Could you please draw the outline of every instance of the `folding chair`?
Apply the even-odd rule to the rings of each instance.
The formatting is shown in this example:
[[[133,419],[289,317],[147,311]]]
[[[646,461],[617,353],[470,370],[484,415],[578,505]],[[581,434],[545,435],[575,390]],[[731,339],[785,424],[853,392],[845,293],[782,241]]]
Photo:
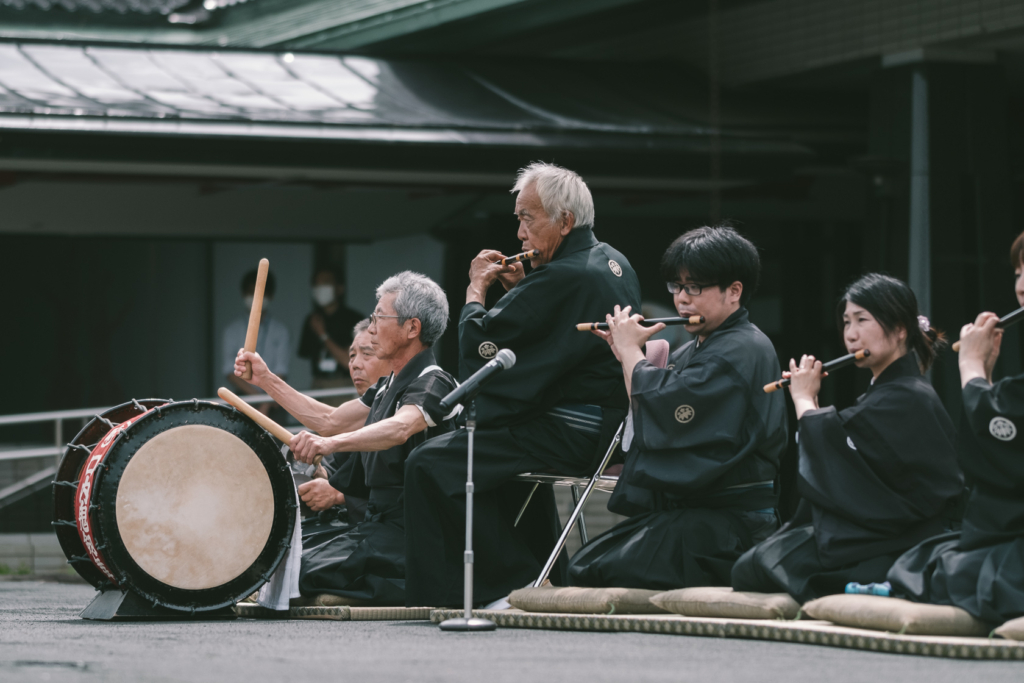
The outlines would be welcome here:
[[[522,507],[516,519],[516,525],[529,503],[537,487],[542,484],[571,487],[574,507],[557,541],[554,549],[544,566],[540,575],[532,585],[539,588],[548,577],[578,520],[582,544],[586,545],[589,541],[583,515],[583,509],[592,492],[596,489],[609,492],[613,490],[618,480],[618,476],[605,476],[604,472],[621,442],[625,423],[621,423],[594,474],[589,478],[570,477],[550,474],[524,474],[516,477],[516,481],[533,482],[534,486]]]
[[[529,473],[516,476],[516,481],[533,482],[534,486],[524,503],[515,521],[517,525],[538,486],[542,484],[571,487],[574,507],[561,533],[554,549],[544,566],[541,573],[532,586],[539,587],[546,581],[573,528],[578,520],[581,541],[584,546],[589,542],[583,510],[586,503],[595,489],[610,492],[614,489],[619,477],[605,474],[608,464],[621,443],[625,427],[624,421],[618,428],[606,452],[593,475],[589,479],[540,473]],[[669,343],[663,340],[650,340],[647,345],[646,357],[654,366],[662,368],[666,367],[669,351]]]

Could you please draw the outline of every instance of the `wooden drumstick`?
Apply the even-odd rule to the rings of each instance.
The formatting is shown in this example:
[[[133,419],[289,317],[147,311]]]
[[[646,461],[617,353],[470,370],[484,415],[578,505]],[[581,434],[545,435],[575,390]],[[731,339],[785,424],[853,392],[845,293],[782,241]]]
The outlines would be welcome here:
[[[263,258],[259,262],[252,306],[243,350],[250,352],[255,352],[257,343],[263,303],[265,286],[269,269],[269,259]],[[244,361],[245,367],[241,378],[248,381],[252,379],[252,369],[250,361]]]
[[[285,444],[290,444],[294,434],[261,412],[226,388],[222,387],[217,392],[219,397],[251,419]],[[314,472],[319,465],[324,456],[319,454],[315,457],[310,469]],[[313,476],[308,472],[308,476]]]
[[[222,387],[217,392],[219,397],[255,422],[278,439],[288,445],[294,435],[286,429],[226,388]]]

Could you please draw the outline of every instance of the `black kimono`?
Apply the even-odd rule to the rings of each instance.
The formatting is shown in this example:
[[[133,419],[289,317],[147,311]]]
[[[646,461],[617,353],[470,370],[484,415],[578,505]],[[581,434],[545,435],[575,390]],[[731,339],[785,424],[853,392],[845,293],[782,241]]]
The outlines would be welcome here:
[[[777,530],[775,480],[788,435],[784,396],[764,393],[763,386],[781,376],[774,345],[748,318],[747,310],[741,307],[699,346],[694,340],[673,353],[665,370],[642,361],[632,370],[631,407],[635,435],[626,453],[623,471],[608,506],[611,511],[634,516],[594,539],[573,557],[568,570],[573,585],[629,587],[663,590],[694,586],[729,585],[732,564],[748,549]]]
[[[640,289],[636,275],[623,255],[597,240],[589,227],[570,231],[549,263],[532,270],[489,311],[476,302],[462,309],[459,328],[460,374],[464,379],[484,365],[502,348],[509,348],[518,356],[515,366],[494,376],[476,400],[478,427],[475,438],[474,503],[475,598],[481,603],[496,600],[535,579],[555,544],[560,527],[551,486],[540,487],[517,527],[513,523],[532,486],[510,482],[517,474],[536,471],[589,476],[601,451],[625,414],[626,400],[620,367],[606,343],[594,335],[577,331],[576,323],[603,320],[615,305],[640,307]],[[407,519],[408,605],[462,605],[467,437],[465,428],[420,445],[407,462]]]
[[[772,536],[743,555],[733,568],[732,585],[737,591],[786,592],[802,603],[825,595],[844,592],[847,582],[880,583],[900,553],[948,527],[948,511],[961,494],[964,479],[956,462],[953,424],[930,383],[922,376],[914,354],[910,352],[887,367],[855,405],[838,413],[833,407],[805,412],[799,423],[798,489],[802,499],[793,518]]]
[[[429,438],[445,433],[453,427],[452,414],[442,415],[439,406],[440,400],[457,386],[454,379],[435,364],[433,353],[429,348],[413,358],[398,374],[383,378],[376,384],[367,426],[393,416],[402,406],[413,405],[420,409],[429,425],[427,429],[411,437],[403,444],[384,451],[352,453],[343,459],[336,453],[337,468],[329,480],[333,487],[352,497],[369,499],[363,520],[349,519],[349,525],[338,526],[335,533],[326,532],[310,536],[308,547],[305,536],[299,587],[303,595],[328,593],[348,598],[358,604],[401,605],[405,603],[405,552],[403,494],[405,462],[410,452]]]
[[[1024,375],[1002,380],[993,386],[980,379],[971,380],[963,389],[964,413],[957,445],[961,464],[973,485],[960,531],[930,539],[905,553],[890,570],[888,577],[895,593],[915,601],[958,606],[980,619],[995,624],[1024,616],[1024,435],[1018,434],[1019,426],[1024,428]]]

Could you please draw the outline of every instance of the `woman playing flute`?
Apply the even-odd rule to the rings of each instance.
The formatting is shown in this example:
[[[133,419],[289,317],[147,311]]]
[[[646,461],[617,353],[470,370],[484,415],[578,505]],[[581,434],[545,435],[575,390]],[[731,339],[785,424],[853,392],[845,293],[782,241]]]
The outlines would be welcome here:
[[[1024,615],[1024,436],[1017,433],[1024,425],[1024,373],[992,382],[993,367],[1000,353],[1003,331],[997,327],[998,317],[987,311],[961,330],[959,364],[963,394],[963,416],[957,448],[960,462],[973,483],[963,520],[962,530],[928,540],[902,555],[887,575],[895,594],[915,601],[958,606],[978,618],[995,625]],[[1019,304],[1024,306],[1024,234],[1019,235],[1011,247],[1011,262],[1015,268],[1015,293]]]
[[[732,585],[737,591],[787,592],[800,602],[843,591],[848,582],[881,583],[895,559],[906,549],[946,528],[945,509],[961,493],[963,481],[954,453],[955,428],[932,387],[922,374],[934,359],[941,338],[918,312],[916,297],[905,283],[885,275],[867,274],[848,287],[837,307],[837,321],[849,353],[868,348],[872,354],[856,363],[873,374],[871,388],[853,406],[842,411],[817,405],[823,365],[812,356],[790,361],[791,393],[799,422],[799,456],[797,486],[802,499],[792,520],[737,560],[732,572]]]

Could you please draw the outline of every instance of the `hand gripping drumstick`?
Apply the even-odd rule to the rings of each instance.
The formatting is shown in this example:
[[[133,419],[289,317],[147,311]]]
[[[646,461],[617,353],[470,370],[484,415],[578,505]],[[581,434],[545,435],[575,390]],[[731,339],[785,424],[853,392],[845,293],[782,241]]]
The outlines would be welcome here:
[[[540,251],[535,249],[526,252],[520,253],[510,257],[504,258],[499,260],[500,265],[505,266],[515,263],[534,258],[539,255]]]
[[[661,318],[640,320],[642,326],[649,327],[659,323],[669,326],[674,325],[693,325],[700,324],[705,322],[705,316],[690,316],[686,318],[673,317],[675,318]],[[577,331],[607,330],[609,325],[606,322],[602,323],[581,323],[576,325]]]
[[[217,392],[219,397],[251,419],[285,444],[289,445],[294,434],[259,411],[226,388],[222,387]],[[311,477],[310,469],[314,474],[324,455],[317,455],[306,474]]]
[[[848,354],[823,364],[822,371],[825,372],[838,369],[870,356],[870,350],[864,349],[854,353]],[[772,393],[779,389],[790,385],[792,378],[783,378],[774,382],[765,385],[763,389],[765,393]]]
[[[269,268],[269,259],[263,258],[259,263],[251,311],[243,350],[250,352],[255,352],[259,330],[266,281]],[[241,379],[252,380],[252,369],[250,361],[245,361],[245,367]]]
[[[999,328],[1005,328],[1018,322],[1024,319],[1024,307],[1022,307],[1000,318],[996,325]],[[959,352],[961,344],[959,340],[952,345],[952,350],[955,352]]]

